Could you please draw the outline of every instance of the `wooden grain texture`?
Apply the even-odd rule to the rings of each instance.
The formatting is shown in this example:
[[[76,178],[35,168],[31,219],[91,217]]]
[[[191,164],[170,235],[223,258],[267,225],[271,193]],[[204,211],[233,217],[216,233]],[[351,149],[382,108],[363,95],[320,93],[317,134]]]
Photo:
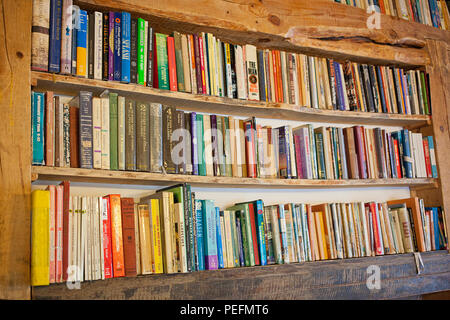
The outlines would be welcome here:
[[[448,32],[416,23],[410,23],[395,17],[381,15],[380,29],[367,29],[368,15],[364,10],[323,0],[264,0],[208,0],[196,1],[194,6],[190,0],[149,1],[131,0],[84,0],[76,2],[82,6],[94,8],[100,6],[110,9],[121,9],[132,6],[134,12],[150,20],[155,27],[167,32],[177,27],[181,31],[191,32],[204,31],[213,32],[221,38],[239,42],[246,42],[269,48],[279,48],[317,55],[324,55],[339,59],[351,58],[357,61],[377,63],[389,63],[409,65],[427,65],[430,61],[425,45],[425,39],[435,39],[447,41],[450,39]]]
[[[32,166],[32,172],[38,180],[66,180],[82,182],[89,182],[119,184],[137,184],[160,185],[168,185],[183,182],[189,183],[195,186],[207,185],[217,187],[256,188],[324,188],[349,187],[401,186],[436,185],[435,179],[425,179],[421,178],[413,179],[364,179],[334,180],[294,179],[241,178],[235,177],[200,176],[192,175],[167,174],[143,172],[121,171],[90,169],[37,166]]]
[[[413,254],[408,254],[349,259],[321,261],[283,265],[263,266],[196,272],[185,274],[155,275],[141,276],[134,278],[119,278],[82,283],[80,290],[67,290],[65,283],[43,287],[33,287],[32,299],[197,299],[220,299],[227,300],[250,299],[384,299],[417,296],[425,293],[450,290],[450,255],[445,251],[421,253],[425,267],[422,275],[417,275]],[[366,284],[370,274],[366,269],[372,265],[380,266],[380,290],[369,290]]]
[[[179,109],[189,111],[204,112],[262,118],[334,123],[403,126],[421,127],[432,123],[429,115],[411,115],[378,113],[317,109],[282,103],[272,103],[234,99],[156,89],[139,85],[82,78],[38,72],[32,72],[32,83],[37,90],[46,91],[48,90],[75,96],[81,90],[91,90],[94,95],[98,95],[106,89],[134,99],[155,102],[175,106]]]
[[[31,57],[31,0],[20,0],[14,1],[2,0],[0,8],[0,69],[0,114],[2,115],[0,129],[0,299],[30,299],[30,191],[31,187],[30,174],[31,161],[30,138],[31,109],[30,104],[30,86],[29,82]]]

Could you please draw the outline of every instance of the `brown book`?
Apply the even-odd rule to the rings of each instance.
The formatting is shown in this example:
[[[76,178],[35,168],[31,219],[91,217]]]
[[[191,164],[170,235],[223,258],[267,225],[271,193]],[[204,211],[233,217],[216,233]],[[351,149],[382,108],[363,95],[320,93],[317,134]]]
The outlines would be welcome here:
[[[354,135],[354,131],[352,127],[348,128],[344,128],[343,132],[344,136],[345,144],[347,147],[345,150],[347,154],[346,153],[347,167],[350,180],[351,179],[358,179],[360,178],[359,174],[358,165],[358,156],[356,151]]]
[[[79,108],[74,106],[70,106],[69,110],[70,126],[70,167],[75,168],[79,168],[79,112]]]
[[[132,198],[120,198],[121,204],[122,225],[123,247],[124,253],[125,275],[128,277],[137,275],[136,266],[136,249],[135,226],[134,199]]]

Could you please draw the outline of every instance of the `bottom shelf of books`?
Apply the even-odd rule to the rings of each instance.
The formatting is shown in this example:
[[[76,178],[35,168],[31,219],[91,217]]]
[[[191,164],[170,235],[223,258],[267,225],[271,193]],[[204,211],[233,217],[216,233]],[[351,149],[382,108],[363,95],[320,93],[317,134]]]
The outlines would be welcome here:
[[[68,180],[58,184],[40,187],[32,192],[32,224],[31,271],[32,297],[36,299],[58,298],[67,299],[212,299],[260,299],[343,298],[347,299],[405,297],[450,289],[450,259],[445,214],[441,207],[430,206],[417,197],[381,202],[324,203],[320,204],[290,203],[269,205],[258,199],[220,208],[211,200],[202,198],[186,183],[160,189],[138,198],[126,197],[119,194],[96,194],[83,188],[77,190]]]

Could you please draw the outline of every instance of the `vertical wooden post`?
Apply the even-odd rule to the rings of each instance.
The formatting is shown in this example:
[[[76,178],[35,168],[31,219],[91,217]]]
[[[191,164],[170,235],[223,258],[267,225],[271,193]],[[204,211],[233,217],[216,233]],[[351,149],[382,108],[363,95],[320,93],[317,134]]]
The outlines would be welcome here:
[[[0,58],[0,226],[0,299],[30,299],[30,204],[31,176],[30,117],[30,76],[32,1],[28,0],[0,0]]]

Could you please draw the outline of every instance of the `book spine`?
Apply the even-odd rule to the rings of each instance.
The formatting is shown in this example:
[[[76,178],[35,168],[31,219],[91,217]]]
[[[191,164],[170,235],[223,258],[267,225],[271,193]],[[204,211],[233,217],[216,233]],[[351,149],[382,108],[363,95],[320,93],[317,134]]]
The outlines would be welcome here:
[[[167,54],[168,60],[169,82],[169,87],[171,91],[178,91],[177,76],[177,67],[176,62],[175,51],[174,38],[169,36],[168,38],[167,36]]]
[[[114,45],[113,49],[114,55],[114,71],[113,76],[114,74],[113,81],[121,81],[122,56],[122,30],[122,13],[118,12],[114,12],[114,29],[113,33]]]
[[[125,170],[125,133],[126,135],[125,128],[126,124],[125,109],[125,99],[123,96],[119,96],[118,99],[118,169],[121,170]]]
[[[92,99],[92,114],[93,136],[93,168],[97,169],[101,169],[102,157],[102,131],[101,133],[102,127],[102,121],[101,117],[102,115],[101,104],[101,99],[96,97]],[[73,156],[71,152],[71,161]]]
[[[131,53],[131,17],[130,13],[126,12],[122,12],[121,29],[121,74],[120,81],[124,83],[130,83]]]
[[[70,181],[64,181],[59,185],[62,186],[62,213],[61,217],[62,219],[61,223],[61,227],[59,231],[57,229],[58,234],[57,237],[61,237],[61,259],[56,259],[62,261],[62,274],[61,276],[63,281],[66,281],[68,277],[69,257],[68,252],[69,254],[69,213],[70,191]]]
[[[32,147],[32,165],[45,165],[44,156],[44,131],[43,133],[44,123],[45,109],[44,94],[37,92],[32,92]]]
[[[109,13],[104,13],[103,16],[102,37],[102,80],[106,81],[109,80],[109,28],[110,20],[109,22],[110,17]]]
[[[80,150],[79,143],[79,108],[73,106],[69,107],[69,129],[70,161],[70,167],[75,168],[80,167],[79,162],[79,148]]]
[[[198,158],[198,148],[197,144],[198,139],[197,134],[197,117],[195,112],[190,113],[191,129],[191,142],[192,150],[191,154],[192,158],[192,163],[193,169],[192,174],[195,175],[199,175]]]
[[[110,109],[109,98],[110,97],[106,96],[101,98],[101,106],[102,112],[101,119],[102,123],[101,127],[102,133],[102,169],[106,169],[106,170],[110,169]]]
[[[72,0],[63,0],[62,14],[61,33],[61,59],[60,74],[71,74],[72,54],[72,13],[73,7]]]
[[[68,103],[63,103],[63,161],[62,166],[65,167],[70,167],[71,152],[70,145],[70,111]]]
[[[77,5],[73,5],[72,14],[72,46],[71,50],[72,54],[71,59],[71,74],[76,76],[77,72],[77,37],[78,31],[80,27],[80,9]]]
[[[137,83],[141,85],[145,84],[144,60],[145,54],[144,48],[145,34],[145,20],[141,18],[138,18],[137,21],[137,60]]]
[[[182,52],[181,35],[178,31],[173,33],[174,47],[174,55],[176,79],[178,91],[182,92],[186,92],[186,90],[184,82],[184,65]]]
[[[162,120],[162,105],[155,103],[151,103],[150,108],[150,163],[150,168],[151,172],[161,172],[163,164],[162,137],[162,127],[163,129]]]
[[[147,39],[148,46],[147,44],[147,75],[146,84],[149,88],[154,86],[153,82],[154,76],[154,46],[155,48],[154,41],[154,37],[153,28],[149,26],[147,30],[148,34]]]
[[[93,79],[94,77],[94,54],[95,26],[94,12],[90,12],[89,14],[88,12],[88,28],[87,37],[88,43],[87,47],[88,55],[87,59],[88,73],[88,78]]]
[[[102,80],[103,54],[103,42],[102,44],[103,38],[103,13],[99,12],[95,12],[94,15],[94,44],[94,73],[93,77],[98,80]]]
[[[113,272],[113,277],[121,277],[125,276],[124,257],[123,239],[122,230],[122,224],[120,195],[109,195],[110,204],[111,220],[111,246],[112,250]]]
[[[266,249],[267,247],[267,243],[265,237],[265,227],[264,210],[264,206],[262,200],[257,200],[255,203],[256,208],[255,212],[255,216],[257,229],[258,243],[258,247],[261,265],[267,265],[267,253]]]
[[[50,19],[49,42],[49,55],[48,70],[49,72],[58,73],[60,72],[61,44],[61,34],[62,12],[62,0],[51,0],[50,5]]]
[[[222,234],[222,230],[221,225],[222,225],[219,208],[215,206],[215,219],[216,225],[217,245],[218,266],[219,270],[224,268],[224,251],[223,242],[222,240],[224,236],[224,234]]]
[[[109,125],[110,133],[110,170],[118,170],[118,93],[109,93],[110,121],[110,127]]]
[[[130,30],[130,83],[131,83],[137,84],[138,68],[138,20],[134,18],[131,19]]]
[[[92,123],[93,125],[92,112],[92,92],[81,91],[79,96],[80,106],[79,126],[80,144],[79,155],[80,153],[80,167],[84,168],[93,169],[93,130]]]
[[[203,205],[202,200],[195,200],[196,227],[197,248],[198,264],[198,271],[205,270],[205,256],[204,237],[203,224],[204,226],[203,215]]]
[[[54,149],[54,140],[55,120],[55,116],[54,97],[53,92],[48,91],[45,96],[46,100],[45,105],[45,109],[44,113],[45,117],[45,148],[45,166],[55,166],[54,156],[55,158]]]
[[[248,100],[260,100],[259,87],[258,68],[257,51],[255,46],[251,45],[246,45],[245,48],[246,56],[247,76],[248,96]]]
[[[132,100],[127,99],[125,103],[125,156],[126,154],[125,163],[125,170],[130,171],[137,171],[136,154],[137,156],[136,149],[136,102]]]
[[[32,70],[48,72],[49,66],[49,32],[50,23],[49,25],[50,9],[50,0],[33,0],[32,17],[32,30],[31,41],[32,45],[31,62],[31,66]]]
[[[160,89],[169,90],[170,88],[169,72],[168,59],[168,45],[167,47],[168,40],[167,36],[159,33],[155,33],[155,41],[156,47],[157,63],[158,71],[157,69],[158,77],[158,88]]]
[[[87,57],[87,27],[88,29],[87,22],[87,12],[84,10],[79,10],[79,27],[77,30],[77,48],[76,75],[82,77],[87,77],[87,63],[86,65]]]
[[[110,198],[107,196],[102,198],[102,206],[101,210],[102,218],[102,237],[103,255],[104,265],[103,263],[104,274],[104,278],[113,278],[113,261],[112,257],[111,236],[112,238],[111,229],[111,215]]]
[[[150,115],[149,105],[145,103],[137,103],[136,106],[136,171],[150,171],[149,161],[150,161],[149,127]]]
[[[120,198],[121,206],[122,232],[123,243],[124,263],[125,276],[129,277],[137,275],[136,266],[136,252],[135,248],[136,244],[135,234],[134,207],[134,198]]]
[[[200,41],[198,35],[194,34],[193,37],[194,50],[195,62],[195,68],[197,84],[197,93],[199,94],[203,94],[204,92],[203,88],[202,71],[200,54]]]

